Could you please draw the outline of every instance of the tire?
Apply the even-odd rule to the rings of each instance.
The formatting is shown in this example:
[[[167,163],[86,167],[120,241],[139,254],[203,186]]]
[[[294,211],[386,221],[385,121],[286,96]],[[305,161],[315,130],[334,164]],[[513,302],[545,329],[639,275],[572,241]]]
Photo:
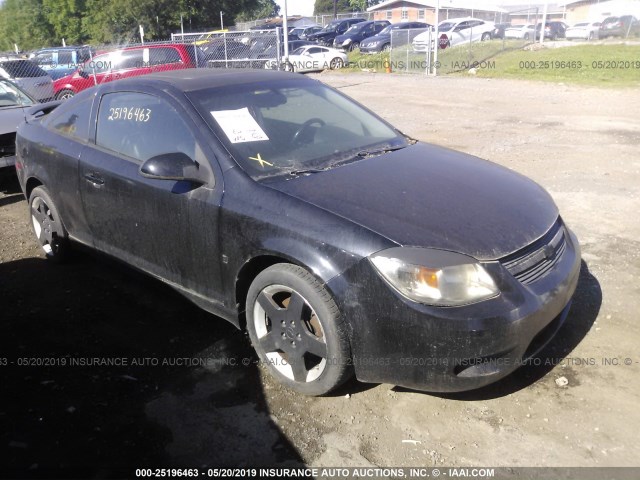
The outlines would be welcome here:
[[[391,51],[391,46],[388,42],[387,44],[384,44],[381,51],[383,52],[387,52]]]
[[[296,69],[293,63],[287,62],[284,66],[284,71],[293,73],[297,70]]]
[[[590,32],[588,37],[587,39],[588,41],[592,41],[594,38],[594,33],[592,32]]]
[[[343,68],[344,64],[343,60],[340,58],[336,57],[331,60],[329,65],[332,70]]]
[[[525,41],[528,41],[530,37],[529,34],[530,33],[525,33],[524,38]]]
[[[347,332],[339,310],[333,299],[320,282],[306,270],[296,265],[281,263],[267,268],[254,279],[248,292],[246,304],[246,326],[252,343],[259,357],[274,378],[287,387],[300,393],[314,396],[327,394],[350,378],[353,372],[350,363],[350,348]]]
[[[349,46],[350,51],[353,51],[360,48],[360,43],[358,42],[354,42]]]
[[[64,89],[60,91],[55,95],[56,100],[65,100],[73,97],[75,94],[72,90],[66,89]]]
[[[29,206],[32,228],[39,244],[44,251],[47,259],[54,262],[59,263],[63,262],[67,257],[69,248],[68,235],[56,206],[51,198],[49,193],[45,187],[40,186],[33,189],[29,198]]]
[[[551,37],[552,42],[553,41],[557,41],[558,39],[558,37],[557,33],[553,33]]]
[[[491,39],[491,34],[487,32],[484,32],[481,37],[481,41],[487,41]]]

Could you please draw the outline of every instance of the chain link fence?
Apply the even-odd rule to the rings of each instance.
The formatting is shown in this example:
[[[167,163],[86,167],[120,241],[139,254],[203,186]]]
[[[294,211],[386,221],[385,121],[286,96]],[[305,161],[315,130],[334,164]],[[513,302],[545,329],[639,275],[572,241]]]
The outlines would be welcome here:
[[[39,102],[68,98],[87,88],[114,80],[153,73],[191,68],[281,68],[284,51],[281,29],[263,31],[259,30],[226,32],[188,37],[173,40],[115,45],[44,48],[33,52],[0,54],[0,76],[9,79],[35,100]],[[288,46],[292,50],[297,47],[298,41],[291,41]]]

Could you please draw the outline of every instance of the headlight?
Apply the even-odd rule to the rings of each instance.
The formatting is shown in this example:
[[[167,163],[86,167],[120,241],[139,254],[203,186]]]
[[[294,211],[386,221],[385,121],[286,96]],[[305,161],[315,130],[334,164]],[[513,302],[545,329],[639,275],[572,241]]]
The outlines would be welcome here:
[[[409,299],[424,304],[439,306],[458,306],[482,301],[498,295],[499,291],[492,278],[474,258],[457,253],[435,249],[398,247],[385,250],[371,256],[370,261],[390,286]]]
[[[347,39],[342,42],[342,46],[346,46],[352,43],[352,39]]]

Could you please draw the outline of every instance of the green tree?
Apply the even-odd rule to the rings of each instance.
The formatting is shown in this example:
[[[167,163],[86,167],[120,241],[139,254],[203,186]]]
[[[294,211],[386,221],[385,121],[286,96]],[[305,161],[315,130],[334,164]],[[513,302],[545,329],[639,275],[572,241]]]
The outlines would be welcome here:
[[[334,0],[315,0],[314,9],[314,14],[332,13],[334,4],[333,5]],[[337,0],[337,12],[349,12],[353,10],[350,4],[350,0]]]
[[[0,51],[14,51],[14,43],[23,51],[29,50],[54,43],[55,39],[52,26],[48,21],[43,9],[42,0],[5,0],[2,5],[0,11]]]
[[[57,42],[61,42],[63,37],[67,44],[83,43],[84,37],[82,26],[82,18],[85,11],[85,0],[42,0],[44,14],[47,20],[50,24]]]
[[[258,0],[258,4],[253,8],[240,12],[236,17],[236,21],[248,21],[260,19],[276,17],[280,14],[280,7],[276,4],[274,0]]]

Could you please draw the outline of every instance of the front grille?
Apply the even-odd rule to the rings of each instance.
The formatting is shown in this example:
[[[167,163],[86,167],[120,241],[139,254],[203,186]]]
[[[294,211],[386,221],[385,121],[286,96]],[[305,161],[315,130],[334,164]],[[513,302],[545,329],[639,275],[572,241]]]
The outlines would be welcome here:
[[[502,259],[501,262],[506,269],[518,280],[524,284],[529,284],[533,283],[548,273],[560,260],[566,248],[565,230],[560,219],[558,219],[551,229],[541,238],[532,244],[517,252]]]

